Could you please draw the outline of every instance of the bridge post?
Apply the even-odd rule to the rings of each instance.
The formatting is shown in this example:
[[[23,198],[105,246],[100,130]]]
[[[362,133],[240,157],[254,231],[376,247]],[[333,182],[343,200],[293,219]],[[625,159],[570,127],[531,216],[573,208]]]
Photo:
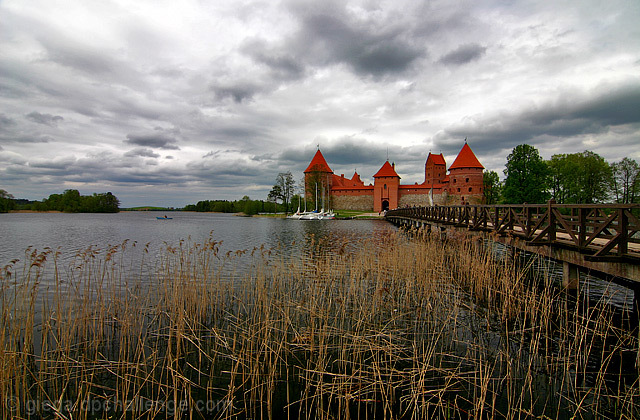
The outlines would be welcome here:
[[[556,223],[555,216],[553,212],[553,207],[556,203],[555,199],[550,199],[547,204],[547,208],[549,221],[549,233],[548,231],[549,238],[549,242],[552,243],[557,240],[556,239]]]
[[[565,289],[570,290],[578,290],[579,286],[579,266],[572,264],[568,262],[563,262],[563,280],[562,284]]]
[[[631,316],[631,328],[637,329],[640,325],[640,286],[636,284],[633,288],[634,294],[633,300],[633,304]],[[640,351],[639,356],[640,358]]]

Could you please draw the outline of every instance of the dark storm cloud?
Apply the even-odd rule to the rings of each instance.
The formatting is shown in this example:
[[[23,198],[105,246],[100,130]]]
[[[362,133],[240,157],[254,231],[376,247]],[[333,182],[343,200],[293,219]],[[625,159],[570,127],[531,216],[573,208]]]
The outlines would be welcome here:
[[[447,153],[455,153],[460,139],[467,137],[473,141],[474,151],[481,153],[512,148],[519,144],[534,141],[541,144],[546,142],[557,143],[560,137],[564,142],[574,137],[589,134],[601,134],[610,131],[611,127],[640,124],[640,85],[624,85],[613,89],[595,92],[587,99],[572,96],[568,96],[544,106],[527,109],[515,114],[505,113],[487,119],[459,125],[449,128],[436,136],[436,146],[441,147]]]
[[[350,177],[355,169],[365,180],[371,181],[373,176],[387,159],[391,162],[397,163],[397,170],[410,182],[418,181],[422,182],[424,163],[429,151],[422,146],[403,147],[395,145],[387,146],[362,139],[349,137],[333,140],[330,144],[321,145],[320,149],[328,164],[336,175],[345,174]],[[278,155],[264,155],[256,158],[265,161],[272,160],[278,162],[281,171],[285,168],[292,171],[296,177],[307,167],[316,152],[314,147],[309,146],[305,148],[290,148]]]
[[[468,44],[460,46],[455,50],[443,56],[440,60],[440,62],[446,65],[463,65],[475,60],[477,60],[485,54],[487,48],[477,44]]]
[[[127,157],[145,157],[156,158],[160,157],[160,155],[156,153],[151,149],[147,148],[137,148],[132,150],[125,153],[124,156]]]
[[[405,72],[417,60],[426,55],[426,47],[415,45],[408,31],[395,21],[374,22],[362,19],[346,12],[343,7],[334,4],[317,10],[317,4],[307,8],[296,5],[290,8],[299,18],[301,27],[300,32],[295,34],[289,42],[289,48],[297,52],[297,56],[305,58],[309,62],[325,65],[343,63],[360,75],[377,77]]]
[[[384,162],[386,154],[386,149],[382,147],[363,140],[356,140],[349,138],[344,138],[325,145],[321,145],[320,150],[330,166],[341,165],[363,165],[376,164]],[[282,162],[286,162],[305,168],[309,163],[316,152],[316,148],[308,147],[303,149],[297,148],[288,149],[278,155],[274,156],[267,155],[260,157],[264,159],[273,159]]]
[[[193,182],[198,180],[193,173],[176,168],[166,167],[156,169],[147,165],[143,167],[134,159],[123,159],[119,156],[107,153],[102,153],[97,155],[89,156],[79,159],[73,158],[39,159],[28,162],[19,162],[11,164],[7,167],[3,178],[12,179],[38,178],[40,183],[60,186],[67,182],[90,183],[124,184],[129,185],[135,184],[144,185],[183,185],[187,182]],[[48,193],[58,192],[53,190]]]
[[[165,133],[151,133],[147,134],[128,134],[125,143],[144,147],[157,148],[169,150],[179,150],[180,148],[176,145],[177,139],[174,137]]]
[[[159,169],[152,171],[148,168],[144,168],[144,170],[136,171],[130,171],[118,173],[113,172],[109,173],[106,179],[111,182],[122,184],[157,185],[183,185],[187,182],[192,181],[192,177],[183,171],[173,171],[166,169]]]
[[[66,171],[76,162],[75,158],[70,157],[70,158],[51,160],[43,160],[33,161],[29,163],[29,168],[35,168],[56,171]]]
[[[42,36],[37,39],[47,51],[47,57],[50,61],[58,64],[92,76],[99,75],[103,76],[113,73],[119,65],[112,59],[110,55],[105,55],[103,51],[98,51],[85,45],[80,41],[66,39],[60,36],[55,38],[51,37]]]
[[[266,182],[272,185],[278,171],[271,171],[264,167],[257,165],[252,161],[235,157],[225,156],[223,154],[215,158],[209,157],[197,162],[191,162],[186,166],[185,171],[193,178],[206,185],[217,186],[227,186],[246,187],[247,182],[256,183]]]
[[[231,98],[234,102],[239,103],[250,100],[263,89],[261,87],[252,82],[237,82],[229,85],[213,85],[212,88],[217,98],[220,99]]]
[[[3,114],[0,114],[0,130],[6,129],[6,128],[11,126],[15,126],[16,124],[15,120]]]
[[[57,126],[58,123],[64,120],[64,118],[60,116],[48,114],[44,114],[34,111],[26,115],[26,118],[31,121],[40,124],[47,125],[53,127]]]
[[[570,114],[575,118],[584,119],[594,121],[600,125],[617,125],[637,123],[640,122],[640,85],[621,87],[612,91],[600,95],[592,100],[577,106]]]
[[[274,135],[273,120],[268,113],[263,115],[262,114],[252,115],[248,118],[240,118],[236,116],[231,118],[216,116],[207,116],[198,111],[193,113],[188,120],[188,126],[190,137],[196,137],[206,144],[214,143],[218,147],[224,145],[228,145],[225,147],[235,147],[239,144],[245,144],[249,149],[258,148],[265,145],[265,141],[270,139]]]
[[[275,49],[270,47],[266,42],[258,39],[254,39],[244,43],[241,51],[253,59],[257,63],[267,66],[272,72],[271,76],[277,79],[288,80],[296,80],[300,78],[304,75],[304,66],[293,56],[287,52],[280,52]]]

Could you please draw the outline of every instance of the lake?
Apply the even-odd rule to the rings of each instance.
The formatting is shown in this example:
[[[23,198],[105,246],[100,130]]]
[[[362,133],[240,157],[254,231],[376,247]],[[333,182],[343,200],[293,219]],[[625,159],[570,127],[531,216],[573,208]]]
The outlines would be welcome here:
[[[159,252],[165,248],[166,244],[175,246],[182,239],[201,244],[211,236],[214,240],[223,242],[219,249],[223,252],[250,249],[263,245],[268,248],[276,248],[288,254],[294,255],[305,246],[312,237],[317,241],[349,242],[356,244],[365,239],[383,235],[398,230],[391,224],[382,220],[342,220],[308,221],[266,217],[239,217],[231,214],[184,212],[122,212],[111,214],[24,213],[0,214],[0,268],[14,259],[23,259],[28,246],[41,251],[46,248],[60,249],[63,260],[72,258],[76,253],[93,246],[103,249],[110,245],[117,245],[126,240],[142,245],[150,243],[150,249]],[[157,220],[165,214],[173,219],[167,220]]]
[[[302,256],[305,248],[313,241],[329,247],[333,244],[347,244],[347,249],[355,249],[363,240],[379,238],[397,230],[395,226],[383,220],[341,220],[307,221],[266,217],[239,217],[232,214],[185,212],[122,212],[113,214],[21,213],[0,214],[0,268],[14,259],[24,260],[26,248],[31,247],[41,251],[47,247],[61,250],[60,261],[64,263],[72,260],[76,254],[92,246],[103,252],[108,246],[121,244],[124,240],[140,245],[136,251],[129,248],[129,258],[136,259],[145,244],[149,244],[149,251],[152,255],[161,256],[167,245],[174,246],[181,240],[188,240],[193,243],[202,243],[210,237],[221,243],[220,248],[221,253],[240,250],[251,250],[262,245],[288,256]],[[595,301],[604,298],[620,309],[628,310],[632,307],[633,293],[628,289],[582,274],[581,279],[590,298]],[[553,264],[546,267],[556,279],[561,280],[561,266]],[[157,220],[166,214],[172,220]],[[148,271],[153,270],[153,263],[150,259]]]

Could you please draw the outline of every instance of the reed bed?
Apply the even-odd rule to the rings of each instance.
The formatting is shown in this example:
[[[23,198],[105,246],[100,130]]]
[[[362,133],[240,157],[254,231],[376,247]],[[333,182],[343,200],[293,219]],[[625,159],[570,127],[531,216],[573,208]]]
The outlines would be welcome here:
[[[0,299],[0,417],[5,418],[49,418],[72,419],[115,418],[245,418],[396,419],[539,418],[630,419],[639,417],[640,395],[637,330],[630,329],[604,302],[588,305],[552,285],[549,279],[508,258],[497,259],[489,246],[463,236],[445,239],[421,232],[411,235],[391,234],[357,244],[311,239],[297,258],[263,248],[222,253],[218,242],[166,244],[161,254],[138,253],[154,265],[152,274],[135,273],[138,262],[125,258],[134,245],[126,243],[100,250],[91,247],[63,264],[58,252],[28,250],[23,259],[2,268]]]

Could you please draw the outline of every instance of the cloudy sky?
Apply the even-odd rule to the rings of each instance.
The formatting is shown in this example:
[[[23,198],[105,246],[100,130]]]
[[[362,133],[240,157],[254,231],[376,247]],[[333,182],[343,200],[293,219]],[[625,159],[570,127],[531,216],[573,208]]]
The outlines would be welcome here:
[[[502,175],[507,156],[517,144],[533,144],[546,160],[554,154],[592,150],[612,163],[626,156],[640,161],[640,2],[636,0],[505,1],[399,0],[384,1],[166,0],[0,0],[0,187],[18,198],[40,199],[72,187],[84,194],[112,191],[125,207],[150,204],[179,207],[205,199],[265,198],[279,172],[290,171],[299,179],[319,145],[333,171],[350,177],[356,169],[367,183],[387,158],[395,163],[403,183],[423,182],[426,154],[442,152],[450,165],[466,139],[484,166]]]

